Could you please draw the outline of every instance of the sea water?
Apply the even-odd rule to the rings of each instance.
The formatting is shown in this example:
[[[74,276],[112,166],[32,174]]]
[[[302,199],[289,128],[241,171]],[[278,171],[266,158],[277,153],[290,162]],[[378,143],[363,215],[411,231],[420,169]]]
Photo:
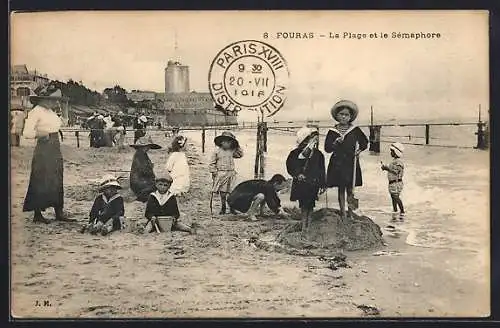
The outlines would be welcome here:
[[[455,148],[420,146],[406,144],[403,160],[405,164],[404,190],[401,196],[407,213],[404,223],[397,223],[399,228],[408,232],[407,244],[431,248],[447,248],[471,252],[474,256],[478,268],[477,277],[481,277],[484,273],[489,259],[489,224],[490,220],[489,177],[489,152],[473,149],[475,141],[474,126],[431,127],[431,144],[460,146],[466,148]],[[363,178],[363,186],[355,189],[355,194],[360,204],[359,214],[367,215],[382,227],[390,224],[392,206],[389,194],[386,172],[381,171],[379,162],[389,163],[391,159],[389,152],[389,141],[408,141],[407,135],[419,135],[423,128],[383,128],[381,150],[380,154],[370,154],[368,150],[359,155]],[[296,145],[295,134],[270,130],[268,134],[268,148],[266,156],[265,179],[269,178],[277,172],[287,176],[285,163],[287,155]],[[239,130],[234,132],[245,152],[244,158],[236,161],[239,181],[254,178],[254,162],[256,151],[256,130]],[[316,208],[327,207],[338,208],[337,190],[333,188],[321,196]],[[207,158],[214,149],[212,140],[214,133],[207,132]],[[196,142],[200,138],[200,132],[188,132]],[[320,150],[322,150],[326,130],[321,130]],[[283,205],[291,205],[288,195],[282,195]],[[324,153],[327,167],[330,155]]]

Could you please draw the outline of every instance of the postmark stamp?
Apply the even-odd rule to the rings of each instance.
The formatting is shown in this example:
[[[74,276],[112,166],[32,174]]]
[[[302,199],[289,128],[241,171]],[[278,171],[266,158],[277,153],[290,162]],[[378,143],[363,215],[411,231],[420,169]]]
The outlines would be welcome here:
[[[215,103],[227,111],[240,111],[244,109],[258,111],[269,117],[274,115],[282,108],[286,101],[288,88],[289,72],[286,61],[277,49],[266,43],[254,40],[242,40],[231,44],[222,49],[212,61],[209,72],[209,89]]]

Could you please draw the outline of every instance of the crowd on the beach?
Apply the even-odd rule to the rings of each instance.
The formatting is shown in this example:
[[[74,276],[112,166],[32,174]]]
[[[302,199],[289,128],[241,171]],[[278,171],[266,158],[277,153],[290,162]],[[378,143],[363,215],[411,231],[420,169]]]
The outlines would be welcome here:
[[[330,154],[329,164],[325,168],[325,156],[319,148],[320,138],[318,129],[304,127],[297,131],[297,144],[287,157],[284,167],[291,178],[290,200],[298,202],[301,213],[301,230],[307,232],[311,224],[311,217],[319,196],[328,188],[337,188],[339,209],[342,220],[354,220],[358,202],[355,196],[355,188],[363,185],[362,172],[359,160],[359,154],[368,148],[368,139],[361,129],[354,124],[359,111],[357,105],[351,101],[341,100],[332,107],[331,116],[337,122],[328,132],[324,141],[324,152]],[[167,162],[156,166],[149,157],[148,152],[162,149],[146,131],[147,118],[139,115],[134,124],[134,143],[130,145],[135,151],[131,165],[129,183],[137,201],[145,204],[143,218],[145,222],[142,229],[151,232],[168,230],[195,233],[197,227],[182,222],[178,199],[183,199],[189,194],[191,185],[189,164],[186,155],[187,138],[181,134],[177,134],[171,139]],[[33,155],[29,185],[24,202],[23,211],[34,211],[33,221],[47,223],[52,222],[41,214],[46,208],[54,207],[56,221],[76,221],[64,213],[63,162],[59,140],[59,133],[62,123],[61,118],[56,113],[61,96],[60,90],[47,87],[29,99],[35,105],[30,111],[24,125],[23,134],[25,138],[36,138],[37,142]],[[244,181],[235,186],[237,175],[235,161],[244,157],[244,152],[235,135],[228,130],[213,138],[216,149],[210,157],[207,173],[212,179],[210,202],[210,211],[213,216],[213,199],[216,194],[220,199],[220,215],[244,213],[249,221],[258,221],[266,206],[277,215],[287,217],[287,212],[281,207],[280,192],[289,187],[289,179],[277,172],[269,180],[255,179]],[[107,174],[99,184],[99,193],[90,208],[88,222],[80,231],[104,235],[123,229],[126,216],[123,198],[120,194],[121,185],[116,177]],[[387,164],[381,163],[381,170],[387,172],[388,186],[393,208],[392,220],[403,220],[405,212],[400,195],[403,189],[404,164],[402,160],[404,149],[400,143],[393,143],[390,148],[393,161]],[[101,134],[107,125],[117,127],[114,138],[121,146],[125,129],[120,113],[114,117],[95,115],[88,120],[91,130],[91,146],[96,147],[106,137]],[[163,222],[169,222],[171,226],[164,226]]]

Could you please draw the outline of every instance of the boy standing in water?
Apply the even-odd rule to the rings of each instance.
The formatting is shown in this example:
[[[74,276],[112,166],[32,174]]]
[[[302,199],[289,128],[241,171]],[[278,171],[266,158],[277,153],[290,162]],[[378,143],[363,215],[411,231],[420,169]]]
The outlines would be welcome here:
[[[396,221],[398,218],[402,221],[404,220],[405,214],[403,203],[400,197],[400,193],[402,192],[403,188],[404,162],[401,159],[404,149],[403,145],[400,143],[393,143],[390,147],[390,153],[393,160],[388,166],[381,162],[381,168],[383,171],[387,171],[387,175],[389,186],[389,192],[391,197],[393,209],[392,221]],[[398,213],[398,208],[399,206],[400,213]]]

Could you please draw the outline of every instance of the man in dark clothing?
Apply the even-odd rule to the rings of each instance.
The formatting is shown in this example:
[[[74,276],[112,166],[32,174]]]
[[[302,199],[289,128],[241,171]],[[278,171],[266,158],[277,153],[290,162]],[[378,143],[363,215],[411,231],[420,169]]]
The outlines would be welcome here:
[[[275,214],[286,215],[283,209],[282,211],[280,198],[278,197],[277,192],[287,187],[286,179],[281,174],[276,174],[268,181],[258,179],[245,181],[236,186],[227,199],[229,205],[232,213],[238,212],[247,213],[248,217],[251,221],[257,221],[256,215],[259,210],[261,213],[266,202],[268,206]]]

